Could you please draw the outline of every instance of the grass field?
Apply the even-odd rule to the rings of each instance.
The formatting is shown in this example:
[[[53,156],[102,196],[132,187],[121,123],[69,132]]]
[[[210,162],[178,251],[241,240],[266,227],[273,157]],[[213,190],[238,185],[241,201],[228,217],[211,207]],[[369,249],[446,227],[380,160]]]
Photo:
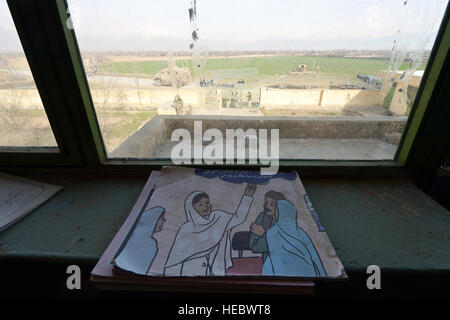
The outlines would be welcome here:
[[[211,58],[207,60],[205,68],[206,73],[210,72],[232,70],[254,70],[258,74],[264,76],[286,75],[295,69],[298,65],[303,64],[307,65],[308,70],[312,70],[314,65],[320,67],[321,74],[338,74],[352,76],[359,74],[370,75],[375,75],[376,71],[388,68],[389,60],[382,60],[353,58],[331,57],[295,56],[272,56],[270,57],[226,58]],[[138,62],[119,62],[106,64],[101,67],[101,72],[121,74],[144,74],[153,75],[167,66],[167,61],[142,61]],[[176,60],[177,66],[188,66],[192,70],[192,60]],[[404,62],[400,68],[402,70],[407,68],[408,64]],[[426,65],[422,65],[419,69],[423,70]]]
[[[157,73],[162,69],[167,67],[167,61],[144,61],[142,62],[118,62],[106,64],[101,66],[100,71],[108,73],[129,74],[146,74],[153,75]]]

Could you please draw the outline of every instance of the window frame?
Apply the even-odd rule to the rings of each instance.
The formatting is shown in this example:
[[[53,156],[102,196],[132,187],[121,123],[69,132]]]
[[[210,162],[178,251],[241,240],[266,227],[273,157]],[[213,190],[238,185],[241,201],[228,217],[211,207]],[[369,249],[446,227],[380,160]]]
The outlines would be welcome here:
[[[396,153],[394,159],[403,165],[409,165],[415,153],[415,149],[418,140],[423,129],[424,118],[433,108],[433,94],[436,94],[444,84],[443,80],[439,77],[447,70],[443,69],[445,64],[450,46],[450,26],[449,22],[450,8],[450,2],[445,11],[433,48],[420,85],[403,133]]]
[[[11,15],[38,91],[58,147],[0,147],[0,166],[77,166],[83,163],[76,133],[73,129],[71,118],[65,107],[66,99],[60,85],[61,78],[51,52],[48,48],[48,35],[42,23],[42,19],[33,1],[14,0],[16,1],[7,1]]]
[[[67,0],[7,0],[17,29],[56,139],[61,152],[58,156],[46,154],[35,154],[30,158],[28,153],[0,153],[0,165],[33,166],[56,166],[67,165],[89,167],[105,170],[114,169],[124,170],[139,169],[149,170],[172,164],[170,160],[146,159],[111,159],[107,156],[77,41],[75,31],[67,28],[66,22],[69,16]],[[420,138],[424,114],[431,111],[433,98],[442,86],[439,76],[447,56],[449,44],[449,7],[448,5],[424,74],[423,78],[394,159],[381,161],[347,160],[280,160],[280,168],[302,170],[306,175],[317,176],[337,175],[342,176],[359,176],[363,175],[376,176],[382,174],[404,175],[410,161],[417,151],[415,142]],[[256,165],[216,165],[209,168],[260,168]],[[29,40],[35,36],[45,41],[46,45]],[[41,70],[46,70],[44,75]]]

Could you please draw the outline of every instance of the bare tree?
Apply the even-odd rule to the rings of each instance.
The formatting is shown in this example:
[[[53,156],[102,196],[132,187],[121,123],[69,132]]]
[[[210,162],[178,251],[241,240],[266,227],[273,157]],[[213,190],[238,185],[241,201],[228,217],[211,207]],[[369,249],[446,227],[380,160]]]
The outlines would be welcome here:
[[[139,74],[140,69],[138,65],[139,65],[139,62],[134,62],[133,65],[133,73],[135,76],[135,81],[137,89],[137,93],[139,101],[139,105],[141,106],[142,105],[141,90],[139,80]]]
[[[20,116],[20,111],[23,105],[23,94],[17,88],[17,84],[22,80],[14,68],[11,67],[6,58],[2,58],[2,70],[0,71],[3,75],[4,80],[0,88],[3,88],[0,92],[0,117],[4,123],[4,135],[12,137],[10,130],[15,131],[20,138],[21,145],[25,145],[26,143],[24,133],[24,129],[29,121],[30,120]]]
[[[122,88],[118,90],[117,94],[116,103],[123,107],[125,107],[128,100],[127,94],[126,94]]]
[[[26,142],[24,135],[23,129],[26,128],[26,123],[30,120],[23,118],[25,117],[20,117],[19,113],[22,105],[22,96],[18,89],[11,88],[9,89],[4,89],[0,94],[0,117],[3,121],[5,125],[4,128],[5,133],[11,130],[17,133],[20,138],[21,144],[25,146]],[[8,135],[11,135],[10,131]]]
[[[98,110],[97,114],[105,144],[108,148],[110,146],[109,139],[112,133],[112,129],[110,121],[110,117],[108,116],[107,109],[110,105],[112,101],[112,91],[116,88],[117,84],[117,78],[101,76],[100,86],[98,92],[96,109]]]

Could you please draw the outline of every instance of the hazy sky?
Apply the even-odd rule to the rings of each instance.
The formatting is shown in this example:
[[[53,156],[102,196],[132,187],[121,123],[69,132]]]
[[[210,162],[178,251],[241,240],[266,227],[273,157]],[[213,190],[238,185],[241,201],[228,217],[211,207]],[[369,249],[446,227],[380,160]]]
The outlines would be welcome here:
[[[296,50],[349,49],[390,49],[398,29],[402,29],[402,35],[412,43],[431,30],[435,34],[441,20],[447,0],[409,0],[405,6],[404,0],[227,0],[197,0],[197,24],[200,39],[197,45],[211,50],[288,49]],[[188,9],[192,0],[68,0],[73,15],[76,33],[82,50],[187,50],[191,41],[192,26],[189,21]],[[0,49],[13,49],[17,44],[17,40],[5,0],[0,0]]]

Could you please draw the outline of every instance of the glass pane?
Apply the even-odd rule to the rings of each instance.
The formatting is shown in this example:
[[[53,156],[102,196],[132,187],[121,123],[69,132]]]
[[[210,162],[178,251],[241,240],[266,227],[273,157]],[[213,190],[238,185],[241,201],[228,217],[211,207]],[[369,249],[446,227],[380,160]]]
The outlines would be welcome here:
[[[18,36],[8,7],[5,0],[0,2],[0,147],[28,147],[57,146],[56,142],[33,78]]]
[[[175,129],[186,128],[194,141],[196,120],[201,123],[200,134],[211,128],[219,129],[225,139],[227,129],[279,129],[279,158],[284,159],[372,160],[389,160],[393,158],[423,75],[447,2],[442,0],[325,1],[270,0],[208,1],[194,0],[162,1],[94,1],[69,0],[71,19],[77,35],[96,110],[109,158],[170,158],[177,141],[170,141]],[[248,154],[253,131],[249,132],[245,149]],[[204,139],[201,144],[205,147],[212,141]]]

